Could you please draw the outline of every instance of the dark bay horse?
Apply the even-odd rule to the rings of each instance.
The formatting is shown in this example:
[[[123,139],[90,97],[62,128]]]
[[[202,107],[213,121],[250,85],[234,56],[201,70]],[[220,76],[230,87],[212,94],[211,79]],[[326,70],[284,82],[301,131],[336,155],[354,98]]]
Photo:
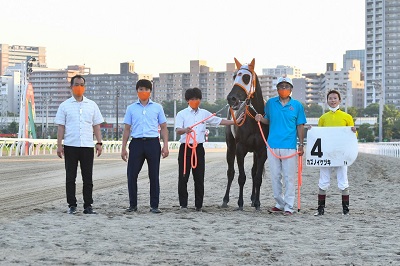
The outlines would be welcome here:
[[[226,156],[228,165],[227,175],[228,181],[225,195],[223,199],[223,203],[221,207],[228,207],[230,188],[235,175],[234,162],[236,157],[239,173],[238,182],[240,189],[238,203],[238,210],[243,210],[243,190],[246,180],[246,176],[244,166],[244,159],[248,152],[253,152],[253,164],[251,170],[253,184],[252,189],[251,201],[256,210],[260,210],[260,190],[264,169],[264,165],[267,158],[267,150],[258,125],[254,118],[255,113],[264,114],[264,101],[260,84],[257,76],[254,71],[255,59],[249,64],[242,65],[235,57],[236,67],[238,70],[235,76],[234,86],[228,95],[227,100],[230,107],[230,112],[227,119],[233,118],[235,122],[235,126],[226,127],[226,136],[227,152]],[[267,140],[269,129],[267,125],[262,124],[262,129],[265,137]],[[235,118],[244,113],[244,118],[238,123]]]

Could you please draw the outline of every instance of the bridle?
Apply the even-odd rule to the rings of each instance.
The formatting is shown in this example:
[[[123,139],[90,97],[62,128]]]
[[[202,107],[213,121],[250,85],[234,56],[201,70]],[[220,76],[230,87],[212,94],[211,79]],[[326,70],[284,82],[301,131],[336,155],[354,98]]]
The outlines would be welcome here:
[[[251,100],[254,96],[256,88],[256,75],[254,71],[254,58],[251,63],[243,65],[235,58],[236,66],[238,70],[235,77],[234,86],[237,86],[243,89],[247,95],[245,101],[244,100],[239,108],[239,110],[244,103],[245,105],[245,112],[244,110],[245,115],[242,121],[238,123],[232,107],[230,107],[230,112],[234,122],[236,126],[242,126],[246,119],[247,115],[254,119],[254,116],[250,113],[249,108],[250,107],[255,111],[254,107],[251,104]],[[246,74],[250,77],[250,80],[247,82],[243,80]]]

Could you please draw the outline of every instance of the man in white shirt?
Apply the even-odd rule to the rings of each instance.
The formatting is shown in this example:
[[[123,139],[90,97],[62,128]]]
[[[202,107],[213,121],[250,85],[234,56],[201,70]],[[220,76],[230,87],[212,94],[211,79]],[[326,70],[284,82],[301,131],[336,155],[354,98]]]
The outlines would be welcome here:
[[[187,210],[188,200],[187,184],[191,169],[193,174],[195,195],[195,205],[196,211],[202,211],[204,192],[205,159],[205,152],[203,146],[205,139],[206,123],[217,125],[233,125],[235,121],[223,119],[215,116],[210,117],[212,113],[204,109],[199,108],[202,97],[201,89],[196,88],[188,89],[185,93],[185,98],[189,106],[179,112],[176,117],[175,126],[175,130],[177,134],[181,135],[180,140],[181,143],[178,158],[179,170],[178,191],[180,206],[182,210]],[[184,162],[186,139],[190,138],[189,145],[193,146],[193,144],[196,146],[193,150],[187,146],[186,159],[186,171],[184,175]],[[191,160],[192,152],[196,152],[197,156],[197,166],[192,169]],[[192,128],[192,126],[209,117],[210,118]],[[189,137],[195,135],[195,139]]]
[[[83,185],[83,193],[84,209],[83,213],[88,214],[97,214],[92,208],[93,200],[92,196],[93,186],[93,178],[92,180],[94,154],[93,145],[94,147],[93,132],[97,141],[95,147],[97,156],[100,156],[102,152],[102,138],[100,129],[100,125],[104,120],[96,103],[83,96],[85,89],[85,80],[81,75],[77,75],[71,78],[71,89],[72,97],[63,102],[59,107],[55,119],[55,123],[58,124],[57,141],[57,154],[61,159],[64,155],[65,160],[66,178],[66,192],[69,214],[75,214],[77,209],[77,201],[75,196],[76,190],[76,181],[78,162],[80,163]],[[64,138],[64,143],[61,142]]]

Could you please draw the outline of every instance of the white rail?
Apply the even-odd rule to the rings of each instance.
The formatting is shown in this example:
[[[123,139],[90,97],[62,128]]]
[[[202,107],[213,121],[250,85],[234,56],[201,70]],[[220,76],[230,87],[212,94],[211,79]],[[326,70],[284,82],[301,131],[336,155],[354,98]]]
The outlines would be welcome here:
[[[400,142],[380,142],[378,143],[359,143],[358,148],[359,146],[359,152],[373,154],[393,157],[400,158]]]
[[[57,139],[32,139],[4,138],[0,138],[0,156],[12,156],[31,155],[35,155],[56,154],[57,144]],[[120,153],[122,148],[122,141],[103,141],[103,153]],[[169,142],[169,149],[178,149],[180,142]],[[21,154],[22,148],[25,144],[25,154]]]

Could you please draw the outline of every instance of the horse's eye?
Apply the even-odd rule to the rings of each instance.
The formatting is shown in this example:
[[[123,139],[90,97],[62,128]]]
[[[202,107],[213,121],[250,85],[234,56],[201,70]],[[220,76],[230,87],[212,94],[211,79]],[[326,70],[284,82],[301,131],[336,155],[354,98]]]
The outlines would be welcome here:
[[[243,75],[242,79],[243,83],[247,85],[248,83],[249,85],[250,79],[250,75],[246,74],[244,75]]]

